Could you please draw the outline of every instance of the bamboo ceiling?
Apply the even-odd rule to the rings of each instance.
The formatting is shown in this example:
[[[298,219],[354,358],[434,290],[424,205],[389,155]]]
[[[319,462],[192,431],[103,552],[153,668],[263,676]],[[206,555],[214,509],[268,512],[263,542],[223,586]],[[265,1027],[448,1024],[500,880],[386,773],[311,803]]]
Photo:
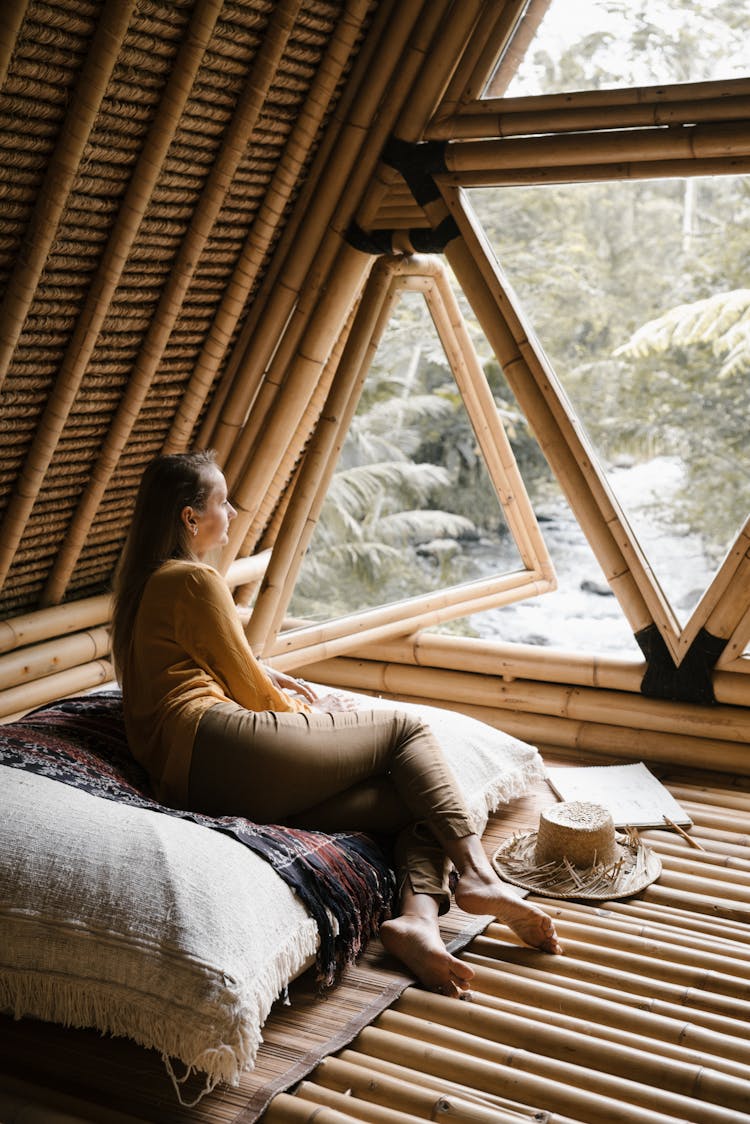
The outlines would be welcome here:
[[[0,54],[2,158],[0,199],[2,326],[0,337],[0,508],[2,527],[0,615],[6,616],[104,589],[123,540],[136,483],[145,462],[167,444],[186,447],[233,347],[243,315],[255,294],[338,104],[375,6],[370,2],[176,0],[19,2],[3,4]]]

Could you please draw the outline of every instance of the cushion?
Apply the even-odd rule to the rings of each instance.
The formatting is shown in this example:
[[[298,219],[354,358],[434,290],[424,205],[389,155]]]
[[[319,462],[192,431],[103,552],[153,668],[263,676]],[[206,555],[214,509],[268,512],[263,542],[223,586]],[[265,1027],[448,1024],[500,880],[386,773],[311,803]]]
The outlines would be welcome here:
[[[111,800],[25,769],[0,765],[0,1010],[123,1036],[160,1052],[179,1094],[179,1080],[172,1069],[172,1059],[206,1074],[205,1092],[219,1080],[236,1084],[244,1069],[252,1068],[270,1007],[291,979],[314,960],[319,941],[318,926],[292,890],[265,860],[231,836],[176,816]],[[470,717],[437,708],[359,696],[363,706],[404,707],[430,722],[456,775],[479,832],[496,806],[524,793],[545,772],[537,749]],[[30,720],[25,735],[32,740],[36,733]]]

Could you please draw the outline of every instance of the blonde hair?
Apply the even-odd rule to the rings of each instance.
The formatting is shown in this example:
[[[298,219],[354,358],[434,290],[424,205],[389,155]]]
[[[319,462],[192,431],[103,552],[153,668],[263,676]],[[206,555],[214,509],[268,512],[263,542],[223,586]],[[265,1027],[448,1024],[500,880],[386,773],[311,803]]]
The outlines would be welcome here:
[[[112,621],[112,655],[116,673],[120,676],[126,663],[136,615],[146,583],[153,572],[170,559],[193,558],[190,540],[182,518],[183,509],[188,505],[199,512],[203,511],[216,481],[217,466],[215,453],[211,450],[158,456],[146,467],[140,483],[130,528],[114,578],[114,605]]]

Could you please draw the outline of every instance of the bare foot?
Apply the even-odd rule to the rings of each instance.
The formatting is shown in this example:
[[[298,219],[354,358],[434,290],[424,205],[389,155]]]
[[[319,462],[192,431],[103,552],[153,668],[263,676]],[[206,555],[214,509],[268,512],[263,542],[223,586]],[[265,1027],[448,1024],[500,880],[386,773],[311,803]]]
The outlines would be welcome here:
[[[467,870],[459,878],[455,893],[455,899],[458,907],[471,914],[489,914],[506,924],[528,945],[550,953],[558,954],[562,952],[562,946],[558,940],[552,919],[543,910],[519,897],[511,887],[507,887],[492,874],[482,874]]]
[[[384,947],[410,970],[425,987],[455,998],[467,990],[475,972],[471,967],[448,952],[440,935],[438,926],[423,918],[409,915],[402,915],[384,922],[380,929],[380,936]]]

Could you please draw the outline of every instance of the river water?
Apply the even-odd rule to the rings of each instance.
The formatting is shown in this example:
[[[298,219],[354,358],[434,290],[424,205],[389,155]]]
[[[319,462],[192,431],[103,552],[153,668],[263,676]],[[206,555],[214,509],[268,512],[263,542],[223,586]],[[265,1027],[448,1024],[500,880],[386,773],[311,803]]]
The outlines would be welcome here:
[[[629,625],[571,511],[562,498],[540,518],[540,527],[557,573],[558,590],[522,602],[474,615],[469,619],[473,629],[480,637],[549,646],[566,650],[628,656],[641,654]],[[714,574],[714,566],[707,556],[700,536],[664,519],[664,511],[682,478],[682,462],[676,457],[658,457],[641,464],[613,468],[606,476],[633,528],[655,574],[681,623],[685,623]],[[497,546],[490,548],[485,544],[478,547],[487,574],[513,564],[513,548],[498,566]]]

